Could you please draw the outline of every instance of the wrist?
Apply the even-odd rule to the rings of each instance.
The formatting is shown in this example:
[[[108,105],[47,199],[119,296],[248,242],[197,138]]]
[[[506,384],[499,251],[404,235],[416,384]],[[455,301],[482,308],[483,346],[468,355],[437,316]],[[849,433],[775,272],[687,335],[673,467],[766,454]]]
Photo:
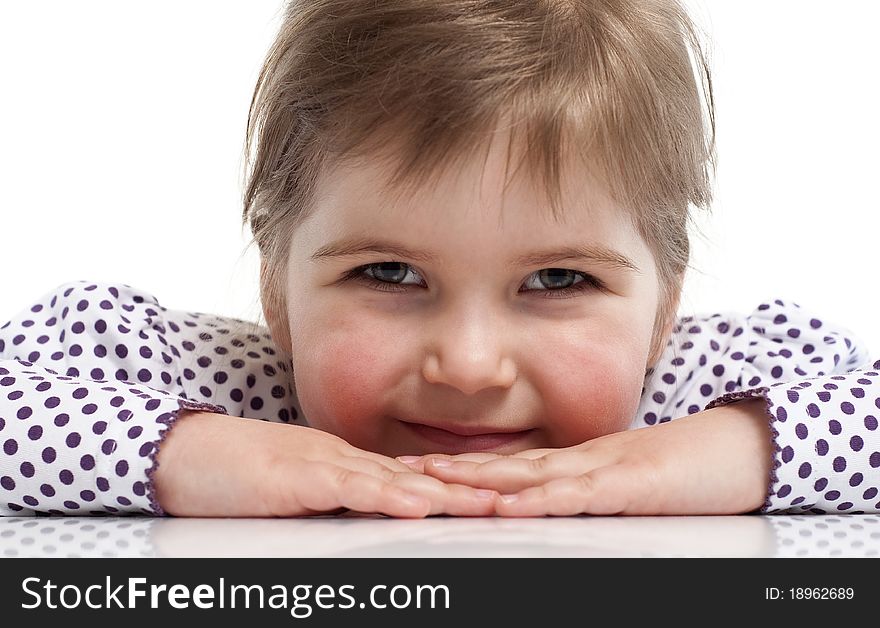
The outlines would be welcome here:
[[[156,466],[153,477],[155,499],[168,515],[186,515],[186,508],[192,499],[187,484],[192,482],[192,445],[197,442],[200,447],[208,446],[205,440],[208,425],[218,426],[218,419],[229,418],[221,414],[195,410],[181,409],[176,419],[171,425],[159,446],[156,458]]]
[[[713,420],[720,420],[733,430],[731,444],[742,444],[743,448],[735,447],[736,451],[743,451],[744,455],[742,459],[744,463],[742,473],[752,479],[751,503],[744,512],[752,512],[760,509],[765,502],[774,459],[774,438],[770,425],[772,417],[768,413],[766,400],[760,396],[733,402],[704,411],[713,414]]]

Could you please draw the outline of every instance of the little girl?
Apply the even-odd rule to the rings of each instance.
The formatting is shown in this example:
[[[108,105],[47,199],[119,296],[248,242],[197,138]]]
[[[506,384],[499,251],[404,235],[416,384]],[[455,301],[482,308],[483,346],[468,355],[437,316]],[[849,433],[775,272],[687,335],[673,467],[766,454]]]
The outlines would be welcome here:
[[[689,206],[708,207],[714,152],[714,115],[709,68],[690,19],[675,0],[393,0],[299,0],[291,2],[256,86],[248,124],[249,175],[243,213],[261,253],[260,295],[267,327],[202,313],[168,310],[150,293],[124,284],[72,281],[49,291],[0,328],[0,514],[138,514],[190,516],[297,516],[355,511],[413,518],[430,514],[522,516],[596,514],[880,513],[880,380],[853,334],[784,299],[771,299],[749,312],[676,317],[689,254]]]

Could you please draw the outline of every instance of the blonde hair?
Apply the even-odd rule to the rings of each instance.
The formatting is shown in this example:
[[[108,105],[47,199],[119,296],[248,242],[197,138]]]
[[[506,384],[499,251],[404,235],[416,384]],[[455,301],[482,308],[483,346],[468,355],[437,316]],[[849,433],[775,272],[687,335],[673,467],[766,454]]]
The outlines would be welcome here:
[[[688,230],[690,204],[709,209],[715,160],[715,116],[709,65],[695,25],[676,0],[294,0],[287,4],[280,29],[260,72],[249,110],[245,151],[244,224],[249,224],[261,256],[260,296],[264,312],[286,313],[286,276],[290,236],[311,211],[316,183],[322,171],[335,164],[395,145],[402,146],[391,186],[416,185],[436,175],[444,165],[472,154],[476,143],[488,137],[503,115],[515,120],[511,133],[521,139],[533,178],[540,173],[554,217],[559,209],[561,163],[570,150],[583,158],[589,172],[628,213],[655,257],[661,299],[654,325],[651,356],[659,356],[668,339],[664,335],[674,318],[690,253]],[[291,349],[288,327],[282,324],[275,339],[282,351]]]

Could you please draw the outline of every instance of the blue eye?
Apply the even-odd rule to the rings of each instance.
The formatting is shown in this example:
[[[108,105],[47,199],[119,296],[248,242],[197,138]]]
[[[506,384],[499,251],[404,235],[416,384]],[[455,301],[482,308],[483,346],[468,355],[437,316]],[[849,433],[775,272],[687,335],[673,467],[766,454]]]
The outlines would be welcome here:
[[[546,294],[541,298],[564,298],[588,291],[598,290],[604,292],[605,286],[601,281],[589,274],[574,270],[557,268],[548,268],[533,273],[531,277],[535,277],[539,284],[549,289],[532,289],[525,292],[541,292]],[[410,285],[401,283],[409,273],[419,277],[418,273],[410,268],[408,264],[401,262],[383,262],[363,265],[353,269],[344,276],[343,280],[364,283],[380,291],[401,293],[409,291],[404,287],[395,287]],[[582,277],[582,281],[576,281],[578,276]],[[569,280],[577,282],[571,284]]]

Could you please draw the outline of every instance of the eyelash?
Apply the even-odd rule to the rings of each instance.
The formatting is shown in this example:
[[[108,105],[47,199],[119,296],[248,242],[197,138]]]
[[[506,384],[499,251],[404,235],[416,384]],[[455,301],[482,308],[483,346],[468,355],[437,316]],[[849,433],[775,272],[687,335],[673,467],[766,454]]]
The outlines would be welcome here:
[[[572,297],[584,292],[594,290],[605,291],[603,282],[589,274],[578,271],[572,271],[583,277],[584,281],[579,282],[568,288],[540,290],[530,290],[526,292],[536,292],[547,293],[560,296],[546,296],[540,297],[555,299]],[[353,281],[366,284],[380,291],[400,293],[408,290],[390,287],[400,285],[412,285],[410,284],[397,284],[381,281],[363,274],[368,269],[384,263],[397,263],[410,267],[404,262],[382,262],[362,265],[351,270],[343,277],[343,281]]]

